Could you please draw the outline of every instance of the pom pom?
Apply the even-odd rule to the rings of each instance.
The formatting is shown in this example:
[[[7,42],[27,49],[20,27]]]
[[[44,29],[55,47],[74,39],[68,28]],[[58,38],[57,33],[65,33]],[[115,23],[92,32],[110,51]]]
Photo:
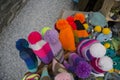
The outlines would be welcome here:
[[[24,50],[24,49],[29,47],[29,45],[27,41],[28,40],[22,39],[20,39],[16,41],[16,48],[20,51]]]
[[[28,37],[28,39],[29,43],[34,44],[42,39],[42,37],[40,33],[36,31],[34,31],[30,33]]]
[[[110,32],[111,32],[109,28],[103,28],[102,33],[106,35],[110,34]]]
[[[106,48],[110,48],[110,43],[105,43],[104,46]]]
[[[43,27],[41,31],[41,35],[44,36],[44,34],[45,34],[47,30],[51,30],[51,28],[49,27]]]
[[[68,27],[69,24],[68,24],[67,20],[63,19],[59,19],[56,23],[56,28],[59,30],[66,29],[64,28]],[[70,26],[69,25],[69,27],[70,27]]]
[[[87,23],[86,23],[84,24],[83,25],[86,30],[88,30],[89,27]]]
[[[82,23],[86,22],[85,21],[85,15],[82,13],[76,13],[74,16],[74,21],[77,20],[78,20]]]
[[[97,58],[102,57],[104,56],[106,52],[106,48],[100,43],[95,43],[91,45],[90,50],[91,55]]]
[[[102,29],[101,26],[95,26],[94,31],[99,32],[101,32]]]
[[[68,22],[71,26],[73,30],[76,30],[76,24],[74,22],[74,17],[72,16],[68,16],[67,19]]]
[[[112,69],[113,67],[113,62],[111,58],[107,56],[103,56],[105,57],[101,57],[99,61],[99,65],[103,71],[108,71]]]
[[[73,76],[70,74],[66,72],[61,72],[63,73],[59,73],[56,77],[55,75],[55,80],[74,80]]]
[[[76,75],[80,78],[85,78],[89,77],[92,70],[90,65],[86,62],[84,61],[80,61],[78,65],[76,67],[75,71]]]

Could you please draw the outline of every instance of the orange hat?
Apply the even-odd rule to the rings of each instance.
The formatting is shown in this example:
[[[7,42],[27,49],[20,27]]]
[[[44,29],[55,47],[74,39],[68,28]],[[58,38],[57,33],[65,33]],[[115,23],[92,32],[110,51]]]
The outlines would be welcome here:
[[[74,35],[71,27],[65,19],[61,19],[57,21],[56,24],[56,29],[57,27],[60,31],[59,36],[60,42],[61,42],[64,49],[67,50],[72,51],[76,50],[75,45]]]
[[[82,23],[86,22],[85,21],[85,15],[82,13],[76,13],[74,16],[74,21],[77,20],[78,20]]]

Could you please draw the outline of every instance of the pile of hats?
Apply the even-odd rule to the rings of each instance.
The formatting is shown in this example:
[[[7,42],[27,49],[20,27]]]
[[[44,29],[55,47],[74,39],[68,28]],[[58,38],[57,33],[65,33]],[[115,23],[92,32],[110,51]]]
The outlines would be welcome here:
[[[100,13],[99,12],[95,12],[93,13],[76,13],[73,15],[68,16],[66,19],[60,19],[56,21],[54,29],[49,27],[46,27],[42,28],[41,32],[35,31],[32,32],[28,34],[28,36],[27,40],[22,38],[16,41],[16,47],[19,51],[19,54],[21,58],[25,63],[30,73],[26,74],[23,79],[24,80],[75,80],[84,79],[95,80],[97,76],[98,77],[102,76],[102,78],[106,76],[106,73],[112,73],[117,72],[117,75],[120,71],[120,54],[119,56],[120,45],[119,40],[120,42],[120,38],[113,35],[112,31],[104,16]],[[38,72],[40,68],[41,72]],[[39,66],[43,65],[43,67]]]

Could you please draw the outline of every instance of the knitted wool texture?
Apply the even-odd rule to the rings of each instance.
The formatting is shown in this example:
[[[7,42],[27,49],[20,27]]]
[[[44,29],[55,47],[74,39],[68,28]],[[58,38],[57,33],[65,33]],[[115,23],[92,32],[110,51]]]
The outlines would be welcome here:
[[[31,47],[36,55],[38,56],[43,63],[48,64],[52,61],[53,57],[53,53],[49,45],[46,41],[42,40],[42,37],[40,33],[36,31],[34,31],[30,33],[28,37],[28,40],[31,45]]]
[[[85,15],[82,13],[76,13],[74,16],[74,21],[77,20],[78,20],[82,23],[86,22],[85,21]]]
[[[61,72],[63,73],[59,73],[57,76],[56,75],[54,80],[74,80],[73,75],[69,73],[65,72]]]
[[[38,74],[34,74],[28,73],[30,74],[26,74],[22,80],[40,80],[40,75]]]
[[[70,71],[74,73],[80,78],[85,78],[89,77],[92,70],[90,69],[92,69],[90,65],[82,58],[80,57],[75,53],[71,53],[69,57],[69,64],[66,62],[64,62],[65,67]]]
[[[32,49],[29,48],[28,46],[29,46],[28,42],[24,39],[20,39],[16,41],[16,47],[19,51],[19,55],[22,60],[24,60],[25,63],[27,67],[30,72],[36,72],[37,70],[38,65],[38,61],[37,58],[32,50]]]
[[[104,56],[106,52],[106,48],[100,43],[99,42],[99,41],[92,39],[87,39],[82,41],[81,41],[78,46],[77,49],[78,54],[82,57],[88,61],[90,61],[95,58],[103,57]]]
[[[59,37],[60,40],[63,48],[66,50],[71,51],[75,51],[76,50],[75,45],[74,35],[70,25],[68,23],[65,19],[59,19],[56,23],[56,28],[60,30]]]
[[[113,67],[113,63],[112,59],[107,56],[105,56],[103,57],[94,59],[89,63],[91,64],[93,73],[98,73],[96,74],[103,73],[112,69]]]

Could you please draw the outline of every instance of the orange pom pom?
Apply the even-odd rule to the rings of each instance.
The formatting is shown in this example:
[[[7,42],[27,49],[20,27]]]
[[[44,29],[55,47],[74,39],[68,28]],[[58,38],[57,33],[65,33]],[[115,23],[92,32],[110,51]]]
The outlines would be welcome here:
[[[74,16],[74,21],[77,20],[78,20],[82,23],[86,22],[85,21],[85,15],[82,13],[76,13]]]
[[[67,26],[65,25],[69,25],[67,21],[68,20],[62,19],[58,19],[60,20],[57,20],[56,24],[56,28],[59,30],[65,29]]]

